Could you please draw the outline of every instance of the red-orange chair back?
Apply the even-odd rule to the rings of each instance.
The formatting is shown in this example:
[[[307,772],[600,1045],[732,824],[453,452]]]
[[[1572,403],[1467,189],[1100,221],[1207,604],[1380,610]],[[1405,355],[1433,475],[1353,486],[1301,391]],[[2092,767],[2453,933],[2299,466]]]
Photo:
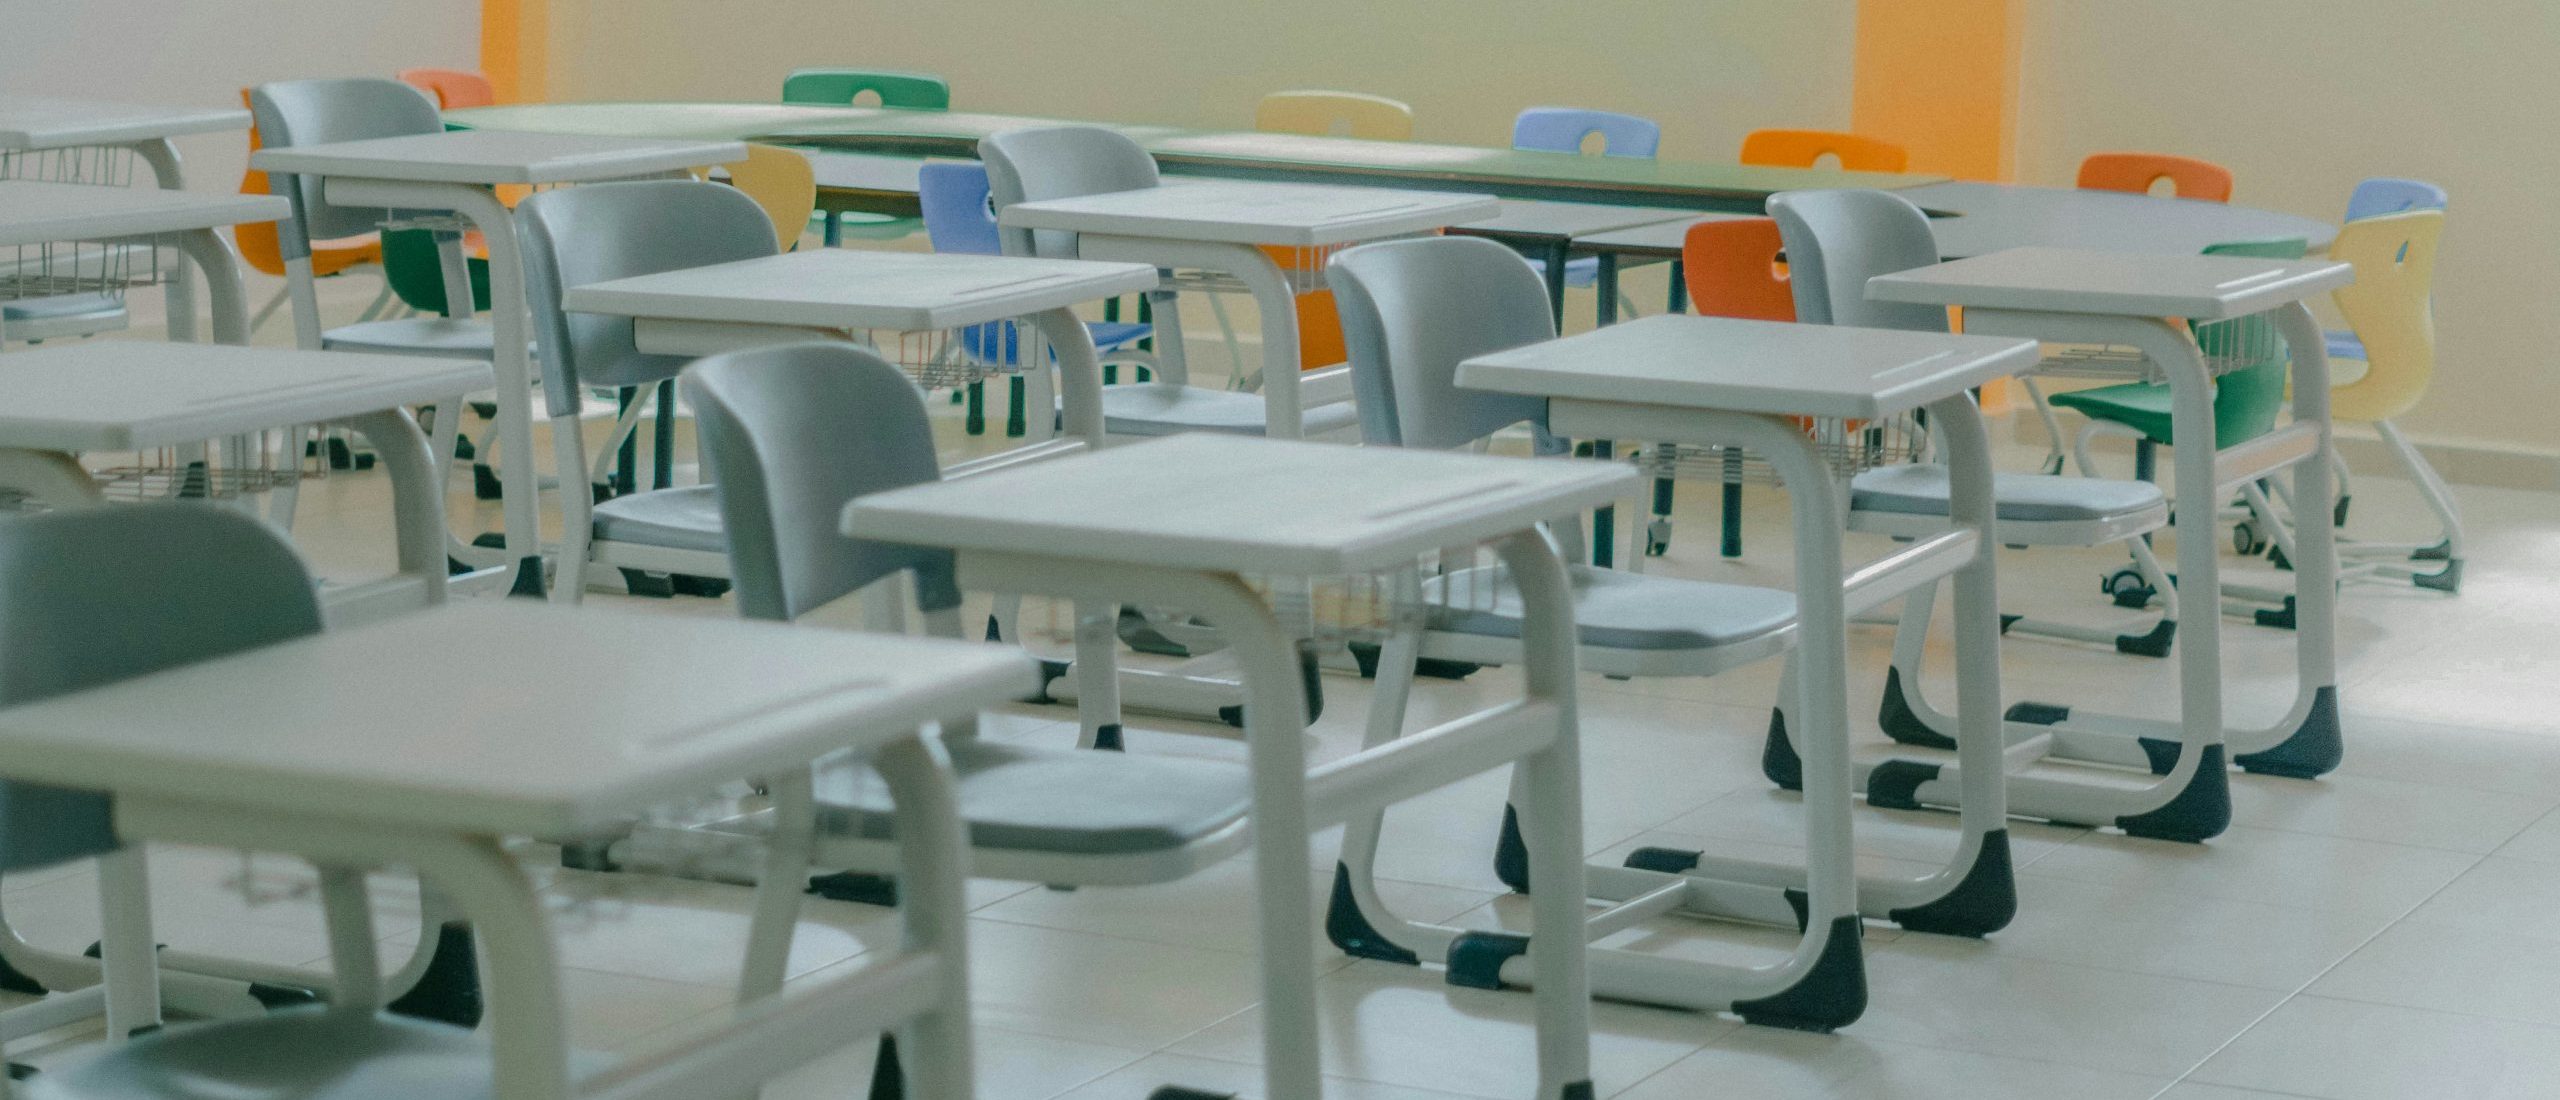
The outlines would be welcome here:
[[[1796,316],[1790,284],[1776,266],[1783,246],[1775,220],[1767,218],[1741,218],[1700,222],[1689,229],[1684,239],[1682,260],[1691,305],[1699,315],[1793,322]]]
[[[493,83],[484,75],[474,71],[431,68],[411,68],[396,73],[397,79],[427,92],[436,99],[439,109],[450,110],[492,106],[496,103]]]
[[[2229,169],[2207,161],[2174,155],[2132,152],[2095,153],[2081,162],[2076,185],[2082,189],[2121,191],[2147,194],[2158,180],[2169,179],[2177,197],[2214,202],[2228,203],[2235,181]]]
[[[1852,133],[1822,131],[1767,129],[1753,132],[1745,136],[1738,159],[1745,165],[1811,168],[1825,155],[1835,156],[1843,171],[1904,172],[1908,167],[1908,152],[1902,145]]]

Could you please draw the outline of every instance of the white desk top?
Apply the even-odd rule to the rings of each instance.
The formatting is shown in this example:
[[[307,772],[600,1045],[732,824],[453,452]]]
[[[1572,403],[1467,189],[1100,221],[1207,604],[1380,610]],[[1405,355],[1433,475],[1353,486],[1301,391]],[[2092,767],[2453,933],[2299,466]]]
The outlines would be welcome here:
[[[1868,297],[1879,300],[2017,310],[2207,320],[2249,315],[2353,283],[2353,265],[2329,260],[2287,261],[2237,256],[2127,252],[2029,247],[2018,248],[1869,279]]]
[[[1495,217],[1470,221],[1449,227],[1454,232],[1505,240],[1536,241],[1576,240],[1589,234],[1668,222],[1688,223],[1697,219],[1701,212],[1642,207],[1531,200],[1500,200],[1501,210]]]
[[[41,347],[0,357],[0,446],[58,451],[129,450],[181,444],[298,423],[316,423],[406,405],[446,399],[494,385],[490,364],[451,359],[119,340]]]
[[[1003,225],[1122,236],[1308,247],[1349,243],[1435,229],[1499,215],[1502,204],[1489,196],[1368,188],[1256,182],[1218,181],[1014,204],[1000,213]]]
[[[1738,213],[1690,212],[1668,221],[1643,224],[1600,232],[1575,235],[1572,242],[1578,250],[1635,255],[1678,256],[1684,248],[1688,229],[1702,222],[1732,220],[1756,217],[1761,215]]]
[[[248,130],[252,116],[244,109],[144,105],[97,100],[11,95],[0,98],[0,149],[31,150],[76,146],[122,144],[197,133]]]
[[[1878,419],[2032,368],[2040,357],[2035,341],[1678,315],[1658,315],[1468,360],[1459,367],[1457,382],[1470,388],[1570,399],[1772,414]]]
[[[0,711],[0,774],[61,785],[483,835],[560,836],[609,824],[655,805],[705,795],[721,783],[776,773],[845,747],[879,742],[930,721],[1036,691],[1037,664],[1018,648],[715,619],[552,607],[528,601],[492,600],[450,605],[356,629],[333,632]]]
[[[1895,192],[1925,209],[1962,215],[1932,219],[1941,257],[1961,258],[2029,245],[2115,251],[2193,254],[2213,243],[2301,235],[2315,254],[2326,249],[2338,227],[2325,221],[2243,206],[2118,192],[1950,181]]]
[[[286,199],[270,195],[221,194],[0,179],[0,246],[66,241],[96,240],[203,229],[253,222],[276,221],[290,214]]]
[[[859,536],[964,550],[1004,551],[1174,569],[1309,577],[1365,573],[1408,564],[1425,552],[1490,538],[1625,496],[1640,478],[1625,464],[1515,458],[1192,433],[863,497],[847,507],[843,529]]]
[[[1159,274],[1150,265],[957,254],[815,249],[574,287],[565,294],[564,306],[574,311],[666,319],[818,327],[931,331],[996,320],[1154,288]]]
[[[652,139],[475,130],[265,149],[252,155],[252,167],[269,172],[408,181],[496,185],[588,182],[650,175],[742,160],[746,155],[744,143]]]

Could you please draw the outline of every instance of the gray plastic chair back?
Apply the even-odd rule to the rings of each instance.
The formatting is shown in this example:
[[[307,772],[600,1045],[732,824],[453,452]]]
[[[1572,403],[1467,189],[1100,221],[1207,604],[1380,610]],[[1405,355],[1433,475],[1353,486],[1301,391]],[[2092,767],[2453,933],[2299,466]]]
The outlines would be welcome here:
[[[524,266],[526,293],[551,416],[575,414],[581,386],[645,386],[676,375],[692,358],[641,353],[636,347],[632,318],[570,312],[561,307],[566,288],[610,280],[774,255],[778,247],[772,221],[752,199],[733,187],[688,179],[590,184],[547,191],[525,198],[514,211]]]
[[[1153,188],[1159,185],[1158,167],[1152,156],[1131,139],[1113,130],[1088,126],[1057,126],[1015,129],[991,135],[979,142],[979,154],[988,171],[992,203],[998,214],[1013,203]],[[1079,258],[1075,234],[1069,231],[1002,229],[1005,254],[1070,259]]]
[[[1454,380],[1458,365],[1466,358],[1555,338],[1556,328],[1542,279],[1515,250],[1486,238],[1433,237],[1375,243],[1347,250],[1332,258],[1326,280],[1336,296],[1364,440],[1371,444],[1442,449],[1460,447],[1517,422],[1545,425],[1548,402],[1540,398],[1461,389]]]
[[[1766,208],[1781,230],[1798,322],[1933,332],[1948,331],[1947,310],[1939,306],[1869,300],[1865,286],[1872,277],[1938,264],[1940,257],[1926,214],[1904,198],[1876,190],[1819,190],[1786,192],[1771,197]]]
[[[290,548],[267,527],[241,514],[198,504],[164,503],[60,512],[0,520],[0,656],[0,706],[23,704],[315,633],[323,626],[312,580]],[[107,851],[115,847],[107,798],[99,794],[0,781],[0,869],[26,868]]]
[[[278,148],[443,132],[444,126],[434,101],[419,89],[395,80],[376,78],[334,78],[276,82],[255,86],[249,95],[253,117],[263,147]],[[385,212],[379,208],[336,207],[323,202],[319,178],[279,173],[270,175],[271,192],[291,199],[297,226],[303,230],[306,242],[367,234],[377,229]]]
[[[861,495],[939,480],[940,472],[922,393],[906,374],[871,351],[837,343],[809,343],[752,349],[705,358],[683,371],[682,391],[694,407],[707,479],[717,486],[733,581],[742,614],[750,618],[788,621],[902,569],[915,571],[917,605],[926,612],[956,607],[960,599],[951,552],[842,535],[840,525],[844,506]]]

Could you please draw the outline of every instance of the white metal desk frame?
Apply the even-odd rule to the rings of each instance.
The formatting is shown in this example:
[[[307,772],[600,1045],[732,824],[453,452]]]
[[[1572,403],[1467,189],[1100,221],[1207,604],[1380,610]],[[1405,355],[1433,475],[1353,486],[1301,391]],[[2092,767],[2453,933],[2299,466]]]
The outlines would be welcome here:
[[[482,233],[488,249],[500,448],[510,458],[502,464],[505,552],[493,580],[511,593],[539,595],[545,590],[538,536],[539,482],[532,440],[530,337],[522,261],[510,213],[493,192],[498,185],[552,185],[659,176],[743,159],[743,143],[651,140],[487,131],[462,131],[259,150],[251,166],[269,172],[275,190],[300,203],[294,176],[322,177],[325,201],[337,205],[455,214]],[[300,347],[319,349],[322,334],[308,247],[288,220],[281,228]],[[447,302],[455,318],[468,318],[473,298],[457,234],[438,232]],[[447,466],[460,416],[438,415],[432,447],[440,472]],[[464,562],[486,563],[487,553],[455,543],[448,551]],[[582,467],[572,467],[563,477],[584,477]]]
[[[151,167],[159,189],[175,191],[184,189],[181,159],[171,139],[178,136],[249,129],[251,116],[243,109],[150,106],[64,98],[11,96],[0,100],[0,151],[38,151],[91,146],[129,149]],[[184,264],[172,272],[166,289],[168,338],[175,343],[195,340],[194,295]],[[189,252],[187,258],[198,265],[208,262]]]
[[[949,772],[918,730],[1032,690],[1033,662],[1003,650],[923,639],[804,632],[763,624],[530,607],[502,601],[466,603],[357,630],[323,634],[0,713],[0,756],[10,777],[112,792],[121,835],[299,854],[323,865],[323,901],[358,918],[332,922],[336,1005],[364,1009],[380,1000],[360,870],[407,865],[448,894],[483,937],[491,980],[491,1035],[497,1100],[703,1096],[825,1053],[868,1031],[906,1027],[909,1078],[926,1097],[972,1097],[965,950],[965,849]],[[809,764],[846,748],[864,749],[895,793],[906,923],[903,949],[843,980],[778,998],[812,835],[805,826],[771,846],[752,919],[758,931],[741,980],[740,1013],[572,1083],[550,914],[503,841],[512,836],[567,836],[738,780],[768,778],[782,802],[807,809]],[[442,697],[456,676],[468,675],[491,704],[461,722]],[[604,686],[636,705],[598,710],[586,694],[558,692],[565,681]],[[670,700],[657,685],[703,675],[701,689]],[[220,735],[207,737],[203,715],[222,716]]]
[[[1744,446],[1768,456],[1790,493],[1796,552],[1798,638],[1788,683],[1802,763],[1808,858],[1802,866],[1706,855],[1683,874],[1594,866],[1591,888],[1617,904],[1592,918],[1594,939],[1649,917],[1683,909],[1800,926],[1806,933],[1787,960],[1763,968],[1688,962],[1632,951],[1594,952],[1593,985],[1601,995],[1708,1010],[1730,1009],[1774,1023],[1825,1028],[1847,1023],[1865,1004],[1859,914],[1902,920],[1933,904],[1963,905],[2009,885],[2002,783],[1996,775],[1969,778],[1963,836],[1947,866],[1917,879],[1857,875],[1854,865],[1846,664],[1848,616],[1953,574],[1956,586],[1960,756],[1996,770],[2000,758],[1998,645],[1989,443],[1970,389],[2035,362],[2033,342],[1667,315],[1468,360],[1457,381],[1470,388],[1547,397],[1551,428],[1565,436]],[[1846,504],[1834,473],[1794,418],[1804,416],[1875,420],[1923,407],[1943,426],[1953,494],[1952,527],[1851,572],[1844,571],[1841,545]],[[1397,921],[1387,935],[1400,943],[1438,946],[1429,931]],[[1847,981],[1856,981],[1854,1005],[1836,1003]]]
[[[1004,226],[1075,232],[1080,258],[1148,263],[1164,269],[1187,269],[1225,274],[1240,280],[1255,299],[1260,318],[1267,437],[1278,439],[1301,438],[1304,409],[1351,399],[1348,366],[1301,372],[1295,301],[1298,291],[1282,268],[1257,245],[1322,249],[1436,229],[1498,214],[1499,202],[1486,196],[1341,187],[1218,181],[1014,204],[998,215]],[[1178,311],[1166,300],[1154,310],[1157,354],[1178,378],[1187,375]]]
[[[1321,1095],[1308,834],[1506,763],[1519,766],[1532,871],[1558,886],[1535,900],[1538,929],[1579,927],[1583,909],[1571,598],[1562,566],[1537,521],[1585,509],[1625,490],[1634,472],[1619,468],[1189,434],[1020,469],[1002,475],[907,488],[856,500],[845,512],[846,532],[954,549],[964,587],[1049,594],[1095,605],[1128,601],[1182,607],[1226,636],[1244,672],[1263,994],[1264,1096],[1312,1099]],[[1299,646],[1244,575],[1316,577],[1391,571],[1439,549],[1491,541],[1517,580],[1525,606],[1526,695],[1402,740],[1308,768]],[[1529,949],[1520,964],[1536,981],[1540,1100],[1589,1096],[1585,956],[1578,934],[1571,950]]]
[[[1866,291],[1876,299],[1964,306],[1967,331],[2135,349],[2172,387],[2172,427],[2179,440],[2214,439],[2210,369],[2184,324],[2270,313],[2291,354],[2292,423],[2232,448],[2175,448],[2173,488],[2180,598],[2206,610],[2186,617],[2178,641],[2180,719],[2158,721],[2020,703],[2008,726],[2011,768],[2045,757],[2143,769],[2163,777],[2147,786],[2090,783],[2052,774],[2012,775],[2008,794],[2013,812],[2074,824],[2123,827],[2139,835],[2194,841],[2218,834],[2229,820],[2225,743],[2246,770],[2306,778],[2334,769],[2342,752],[2334,657],[2336,554],[2328,524],[2303,525],[2297,558],[2296,697],[2283,718],[2265,729],[2225,730],[2222,700],[2219,540],[2211,535],[2222,495],[2291,465],[2302,515],[2326,515],[2333,501],[2328,365],[2321,330],[2303,301],[2353,281],[2352,267],[2337,262],[2024,248],[1873,278]],[[1945,775],[1916,792],[1921,801],[1945,806],[1969,797]],[[1941,721],[1905,674],[1906,698],[1926,721]]]

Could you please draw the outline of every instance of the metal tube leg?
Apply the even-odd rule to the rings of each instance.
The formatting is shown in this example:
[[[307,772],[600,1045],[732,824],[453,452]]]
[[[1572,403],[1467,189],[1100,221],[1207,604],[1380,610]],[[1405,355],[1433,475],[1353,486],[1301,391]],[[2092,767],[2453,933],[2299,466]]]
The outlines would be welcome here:
[[[1080,725],[1079,748],[1123,749],[1122,715],[1116,661],[1118,605],[1078,602],[1074,606],[1074,664]]]
[[[103,974],[107,1036],[119,1042],[139,1030],[160,1024],[159,968],[152,924],[149,886],[143,847],[130,844],[98,857],[98,887],[103,925],[100,951]]]
[[[194,342],[196,338],[193,280],[186,262],[180,262],[171,272],[165,289],[167,337],[170,342]],[[182,160],[173,143],[167,137],[134,143],[130,148],[153,169],[156,185],[162,190],[184,190]]]
[[[521,258],[510,214],[486,188],[453,187],[454,209],[482,232],[488,246],[498,411],[498,435],[509,460],[501,468],[505,529],[511,594],[541,596],[545,592],[539,543],[539,473],[533,441],[531,400],[533,366],[528,355],[529,339]],[[582,578],[583,562],[574,560],[562,568],[573,598]],[[582,455],[578,464],[561,468],[563,481],[577,477],[584,468]],[[574,495],[573,485],[563,492],[564,500]]]
[[[1529,697],[1559,704],[1558,729],[1548,747],[1522,761],[1515,771],[1523,790],[1523,831],[1533,878],[1541,885],[1532,900],[1535,933],[1528,951],[1536,999],[1540,1098],[1589,1096],[1589,979],[1583,922],[1588,891],[1582,859],[1582,812],[1575,682],[1577,633],[1568,578],[1558,554],[1543,535],[1533,531],[1513,535],[1499,544],[1499,551],[1522,596],[1524,663]]]
[[[363,869],[340,864],[327,864],[320,867],[320,894],[330,942],[332,968],[336,981],[331,1011],[369,1014],[381,1005],[383,988]]]
[[[890,789],[898,851],[903,944],[907,951],[932,953],[936,957],[937,1007],[913,1021],[901,1034],[900,1066],[916,1095],[937,1100],[962,1100],[975,1096],[973,1044],[968,999],[967,913],[965,891],[968,862],[967,840],[959,820],[955,785],[942,749],[919,736],[892,742],[877,753],[872,762]],[[1297,844],[1304,851],[1303,833]]]
[[[743,1005],[780,992],[787,974],[787,962],[810,871],[815,845],[815,816],[810,773],[803,767],[767,780],[773,803],[773,830],[766,842],[765,860],[758,877],[754,906],[737,999]]]

